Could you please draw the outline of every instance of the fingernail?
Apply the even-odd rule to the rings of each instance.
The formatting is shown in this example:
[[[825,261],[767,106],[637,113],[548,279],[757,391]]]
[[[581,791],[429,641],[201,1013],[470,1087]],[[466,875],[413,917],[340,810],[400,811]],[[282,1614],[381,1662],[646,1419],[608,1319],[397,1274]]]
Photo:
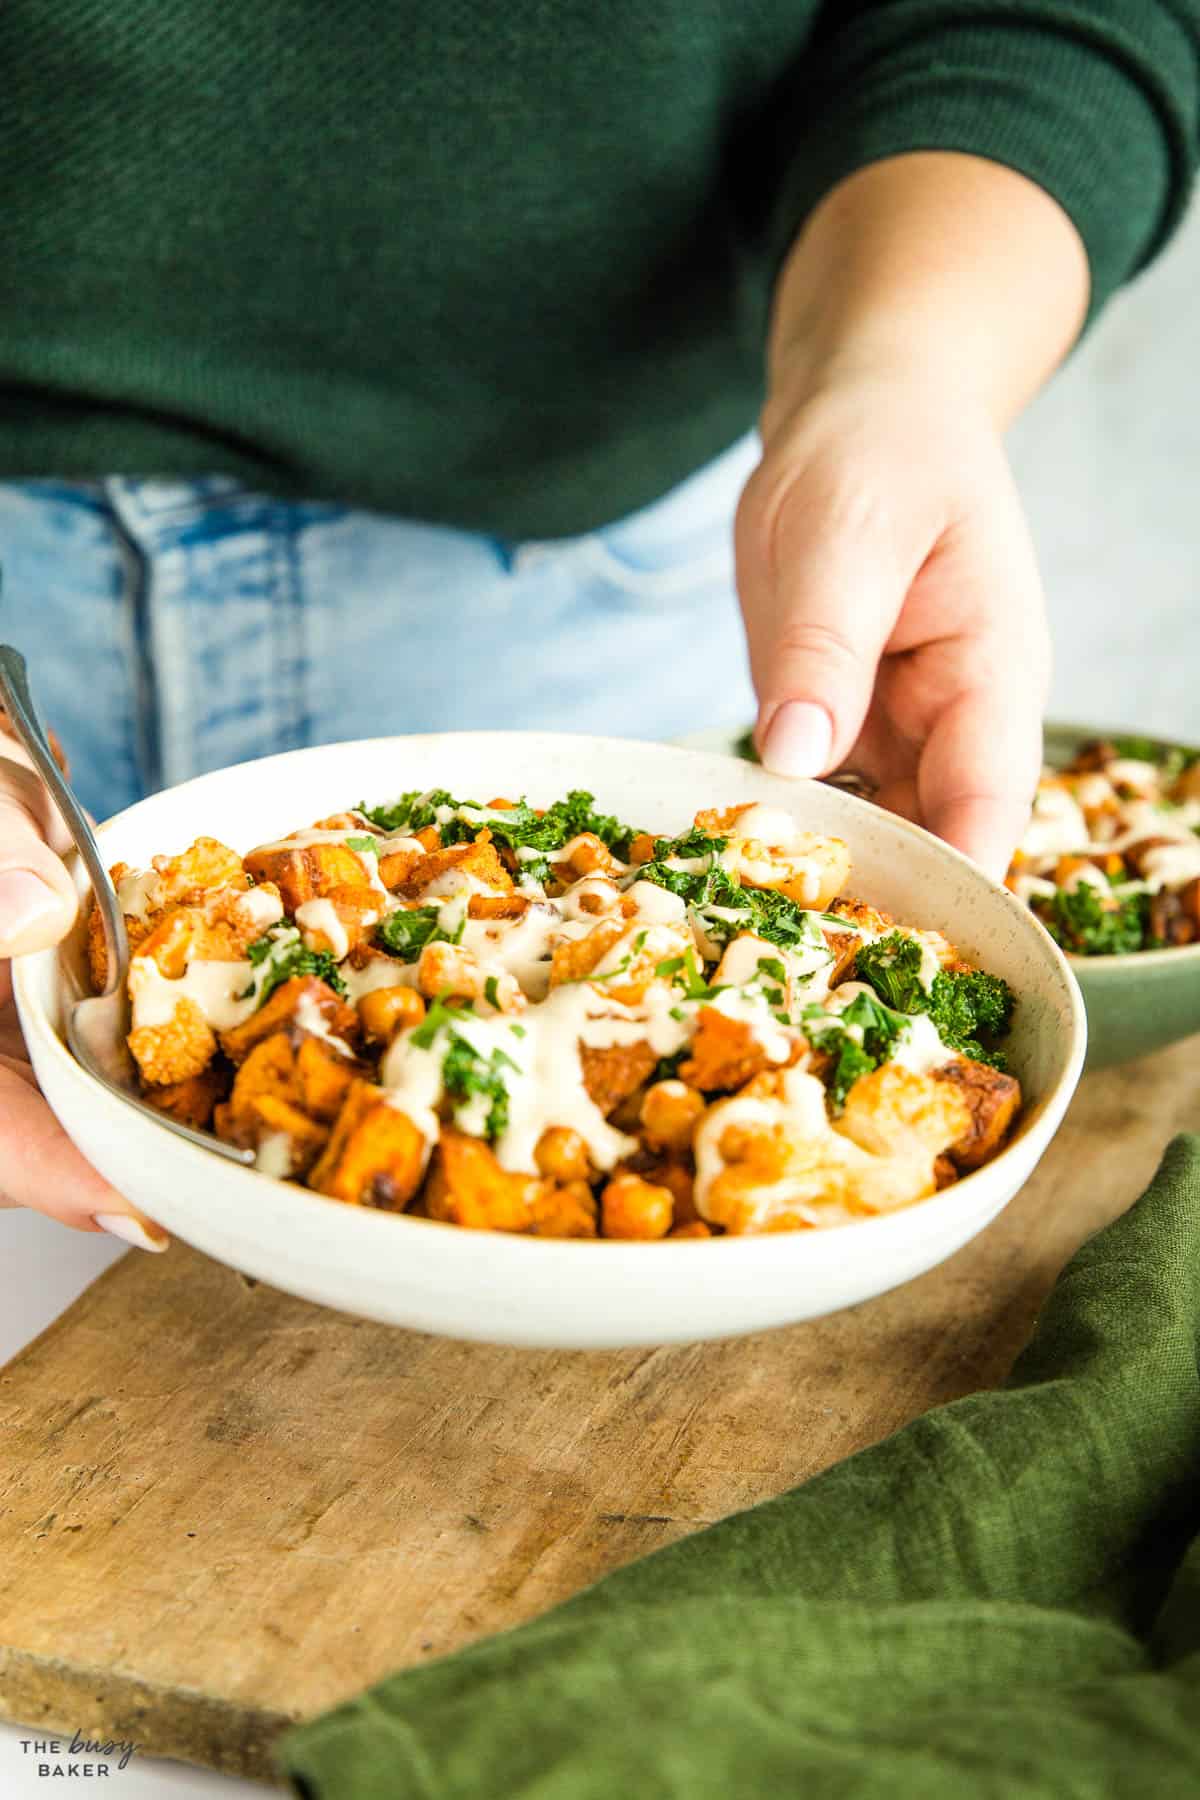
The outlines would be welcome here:
[[[105,1231],[136,1247],[152,1252],[162,1252],[167,1248],[170,1241],[168,1234],[149,1222],[144,1222],[129,1214],[102,1213],[93,1215],[94,1222]]]
[[[32,871],[17,868],[0,872],[0,942],[15,943],[40,922],[63,910],[64,903],[59,894]]]
[[[770,721],[762,750],[762,762],[768,770],[788,777],[818,777],[828,768],[832,744],[832,721],[824,708],[814,703],[799,701],[789,701],[780,706]]]

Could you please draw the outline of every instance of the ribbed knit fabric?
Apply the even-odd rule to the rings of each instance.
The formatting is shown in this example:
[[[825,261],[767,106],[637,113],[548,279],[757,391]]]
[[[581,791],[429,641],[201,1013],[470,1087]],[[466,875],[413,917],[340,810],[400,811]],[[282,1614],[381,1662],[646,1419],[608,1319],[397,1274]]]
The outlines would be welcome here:
[[[8,0],[0,10],[0,475],[230,472],[277,491],[343,499],[516,538],[574,533],[623,515],[662,492],[748,428],[761,401],[763,332],[772,275],[798,227],[829,186],[868,161],[918,147],[971,151],[1022,169],[1058,197],[1085,236],[1093,269],[1093,309],[1163,242],[1184,203],[1197,146],[1200,0],[630,0],[418,0],[214,4],[212,0]]]

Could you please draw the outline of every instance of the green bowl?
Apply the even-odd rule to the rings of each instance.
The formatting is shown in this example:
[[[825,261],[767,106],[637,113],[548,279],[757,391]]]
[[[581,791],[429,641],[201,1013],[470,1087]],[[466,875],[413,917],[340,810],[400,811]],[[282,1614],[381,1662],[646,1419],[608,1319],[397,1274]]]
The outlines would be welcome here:
[[[1088,1022],[1086,1070],[1111,1067],[1149,1054],[1200,1031],[1200,943],[1185,946],[1094,957],[1067,956],[1084,996]],[[1129,732],[1052,722],[1045,725],[1045,760],[1052,767],[1065,766],[1082,744],[1095,739],[1129,738]],[[1147,751],[1157,757],[1172,749],[1192,749],[1173,740],[1145,738]]]
[[[1097,957],[1067,957],[1084,995],[1088,1022],[1087,1070],[1098,1069],[1132,1061],[1200,1031],[1200,943],[1186,946]],[[1106,730],[1098,727],[1049,722],[1045,726],[1045,761],[1052,766],[1064,766],[1082,744],[1094,739],[1130,738],[1129,730]],[[678,740],[689,747],[746,755],[744,733],[712,730]],[[1158,756],[1172,749],[1192,749],[1170,739],[1144,738],[1147,752]]]

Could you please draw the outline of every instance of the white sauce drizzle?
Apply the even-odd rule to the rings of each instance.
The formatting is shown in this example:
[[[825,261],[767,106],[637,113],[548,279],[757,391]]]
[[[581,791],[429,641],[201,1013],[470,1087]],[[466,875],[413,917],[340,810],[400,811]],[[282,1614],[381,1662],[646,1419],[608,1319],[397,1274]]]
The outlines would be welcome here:
[[[310,934],[321,933],[328,941],[330,951],[336,961],[341,961],[348,953],[350,946],[348,934],[331,901],[326,898],[314,898],[304,902],[295,910],[295,919],[308,941]]]

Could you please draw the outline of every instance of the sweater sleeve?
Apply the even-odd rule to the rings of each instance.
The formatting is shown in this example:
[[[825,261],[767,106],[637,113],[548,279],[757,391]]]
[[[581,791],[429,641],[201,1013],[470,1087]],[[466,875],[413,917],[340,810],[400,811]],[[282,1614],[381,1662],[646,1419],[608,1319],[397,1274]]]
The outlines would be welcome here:
[[[839,181],[873,161],[917,150],[959,151],[984,157],[1024,173],[1054,197],[1073,220],[1086,246],[1092,275],[1089,321],[1118,286],[1147,264],[1166,242],[1185,209],[1200,145],[1200,0],[826,0],[809,48],[799,106],[794,110],[774,220],[776,257],[781,261],[813,206]],[[798,143],[794,135],[797,111],[804,120]]]

